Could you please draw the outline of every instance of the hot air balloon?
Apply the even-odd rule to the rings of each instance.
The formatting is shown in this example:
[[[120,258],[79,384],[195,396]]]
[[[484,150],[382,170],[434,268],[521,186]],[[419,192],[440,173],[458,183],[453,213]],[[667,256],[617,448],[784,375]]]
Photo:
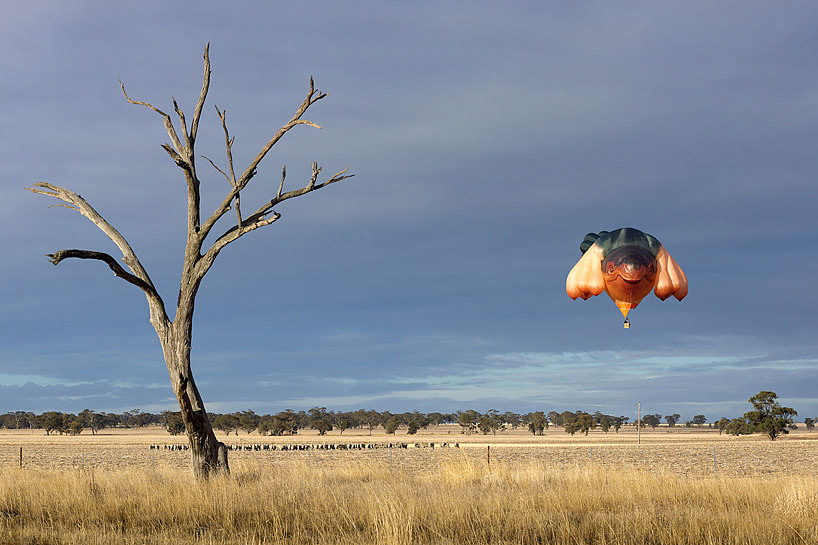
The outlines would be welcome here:
[[[688,285],[686,275],[660,242],[654,237],[635,228],[622,228],[612,231],[587,234],[579,247],[583,255],[567,276],[566,292],[573,299],[580,297],[586,300],[605,291],[618,307],[625,318],[625,328],[629,327],[628,313],[652,290],[659,299],[664,300],[672,295],[681,301],[688,293]]]

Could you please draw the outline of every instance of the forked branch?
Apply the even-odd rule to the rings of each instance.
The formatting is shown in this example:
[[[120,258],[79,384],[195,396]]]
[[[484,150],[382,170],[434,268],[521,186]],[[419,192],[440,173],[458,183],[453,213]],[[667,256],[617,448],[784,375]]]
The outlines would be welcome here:
[[[264,146],[254,159],[250,162],[242,174],[237,178],[231,165],[229,169],[229,175],[222,170],[216,167],[230,182],[233,186],[221,203],[208,219],[202,223],[200,231],[201,241],[203,242],[210,232],[215,224],[230,208],[232,203],[255,175],[257,167],[272,148],[288,131],[298,125],[306,125],[321,129],[320,125],[302,118],[308,108],[329,94],[316,90],[313,78],[311,77],[308,91],[305,97],[290,120],[282,126]],[[219,113],[225,133],[229,161],[232,161],[232,145],[233,139],[229,138],[226,125],[226,115]],[[243,222],[239,219],[236,229],[241,230]]]
[[[64,259],[73,257],[87,259],[98,259],[108,263],[116,275],[141,288],[166,319],[164,304],[149,276],[130,245],[125,238],[86,201],[79,195],[67,189],[44,182],[38,182],[31,188],[25,188],[32,192],[61,200],[64,204],[58,205],[77,211],[96,225],[119,248],[123,255],[122,259],[131,271],[127,272],[108,254],[83,250],[62,250],[48,256],[53,264],[57,264]]]

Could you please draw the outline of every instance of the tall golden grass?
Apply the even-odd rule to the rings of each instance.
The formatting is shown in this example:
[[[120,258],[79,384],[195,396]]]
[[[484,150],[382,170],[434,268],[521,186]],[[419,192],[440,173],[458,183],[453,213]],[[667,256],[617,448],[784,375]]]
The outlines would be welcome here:
[[[743,478],[687,477],[659,472],[614,471],[589,464],[579,467],[551,466],[541,463],[481,463],[464,457],[426,471],[407,474],[391,470],[388,465],[350,463],[339,468],[292,461],[273,467],[248,463],[234,464],[232,476],[197,483],[186,470],[93,471],[39,470],[9,468],[0,470],[0,541],[4,544],[183,544],[194,543],[371,544],[469,544],[541,543],[643,545],[688,544],[818,544],[818,476],[779,476]]]

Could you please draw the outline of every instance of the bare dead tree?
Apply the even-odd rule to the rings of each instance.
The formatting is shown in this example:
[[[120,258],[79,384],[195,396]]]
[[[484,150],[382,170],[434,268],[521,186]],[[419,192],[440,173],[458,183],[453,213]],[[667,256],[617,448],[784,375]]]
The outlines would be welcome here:
[[[158,335],[174,392],[179,404],[190,445],[192,470],[196,476],[204,478],[219,472],[229,472],[226,447],[215,437],[191,370],[191,345],[195,299],[203,277],[210,269],[221,250],[247,233],[276,222],[281,216],[274,208],[282,202],[323,188],[354,176],[345,169],[319,182],[321,170],[317,163],[312,163],[312,174],[305,186],[284,192],[286,168],[282,168],[281,178],[276,192],[250,214],[243,214],[240,201],[241,193],[257,173],[257,167],[276,143],[289,131],[299,125],[320,126],[303,118],[305,111],[328,94],[316,90],[311,77],[307,94],[291,118],[270,139],[256,156],[238,176],[234,168],[232,149],[234,139],[228,131],[227,112],[216,108],[224,132],[227,165],[225,169],[219,168],[211,159],[205,158],[230,184],[230,189],[213,213],[202,221],[200,206],[200,181],[196,166],[194,150],[200,119],[209,88],[211,74],[208,44],[204,52],[204,74],[202,87],[190,125],[176,100],[172,100],[180,131],[175,127],[170,115],[148,103],[131,99],[120,80],[120,85],[126,102],[146,107],[161,116],[171,143],[162,144],[163,148],[183,172],[187,187],[187,235],[182,273],[175,315],[172,320],[168,317],[165,304],[147,272],[126,239],[81,196],[67,189],[42,181],[27,190],[61,200],[62,206],[75,210],[90,220],[110,238],[122,253],[123,266],[108,253],[88,250],[66,249],[46,255],[55,266],[68,258],[91,259],[105,262],[115,275],[141,289],[145,294],[150,312],[150,322]],[[232,208],[235,213],[235,222],[209,244],[206,240],[216,225]]]

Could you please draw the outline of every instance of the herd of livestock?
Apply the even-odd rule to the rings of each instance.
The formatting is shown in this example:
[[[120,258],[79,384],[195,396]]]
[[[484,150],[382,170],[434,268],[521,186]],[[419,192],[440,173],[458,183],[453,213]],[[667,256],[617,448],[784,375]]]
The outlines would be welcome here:
[[[459,443],[450,443],[417,442],[413,443],[322,443],[288,444],[277,445],[273,444],[226,444],[227,449],[233,451],[308,451],[317,450],[321,451],[340,450],[365,450],[382,449],[432,448],[459,448]],[[189,444],[153,444],[149,446],[150,450],[169,450],[174,451],[189,450]]]

